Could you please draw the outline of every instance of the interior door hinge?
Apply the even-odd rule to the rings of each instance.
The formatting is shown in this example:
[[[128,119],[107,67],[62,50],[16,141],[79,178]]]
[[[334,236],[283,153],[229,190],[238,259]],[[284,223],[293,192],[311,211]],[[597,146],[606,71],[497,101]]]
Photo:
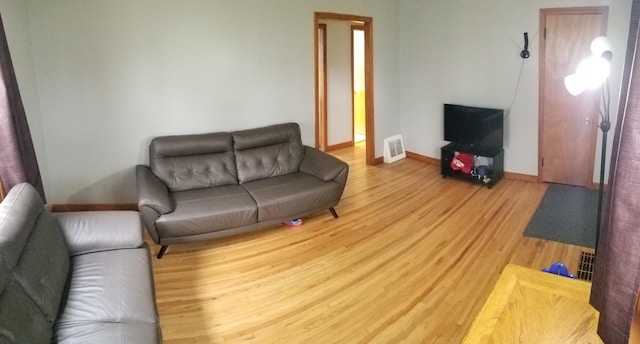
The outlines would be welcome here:
[[[546,41],[547,30],[546,26],[543,31],[543,39],[545,39]]]
[[[541,166],[544,167],[544,158],[541,158]]]

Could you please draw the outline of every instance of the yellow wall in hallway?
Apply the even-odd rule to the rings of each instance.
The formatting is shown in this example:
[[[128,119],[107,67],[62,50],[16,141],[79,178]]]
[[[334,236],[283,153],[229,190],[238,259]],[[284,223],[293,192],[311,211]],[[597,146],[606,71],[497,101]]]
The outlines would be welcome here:
[[[365,90],[359,91],[354,91],[354,133],[360,135],[364,136],[366,132],[365,125]]]

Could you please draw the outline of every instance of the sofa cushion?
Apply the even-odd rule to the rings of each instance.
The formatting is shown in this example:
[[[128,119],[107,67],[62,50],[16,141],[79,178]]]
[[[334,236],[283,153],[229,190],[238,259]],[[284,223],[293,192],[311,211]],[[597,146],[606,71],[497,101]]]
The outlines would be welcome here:
[[[179,191],[218,186],[238,183],[235,158],[233,151],[232,138],[230,133],[210,133],[208,134],[155,137],[150,144],[150,167],[153,173],[166,184],[171,191]]]
[[[31,185],[24,183],[13,187],[0,205],[0,264],[4,264],[14,279],[13,283],[19,284],[31,299],[35,302],[49,322],[53,324],[57,316],[70,267],[69,254],[61,231],[57,222],[50,213],[44,211],[44,205],[37,191]]]
[[[255,200],[258,206],[258,221],[263,221],[285,219],[316,209],[318,210],[324,207],[328,208],[335,205],[342,191],[342,186],[335,182],[325,182],[318,178],[302,172],[295,173],[251,182],[242,184]]]
[[[49,321],[53,323],[57,316],[67,280],[70,267],[70,261],[63,237],[57,223],[50,213],[42,212],[31,233],[30,239],[26,244],[19,262],[14,268],[13,273],[15,278],[38,305]]]
[[[301,142],[300,129],[298,123],[286,123],[259,128],[233,132],[233,143],[236,154],[237,173],[239,182],[244,183],[260,179],[284,175],[298,171],[304,155],[304,147]]]
[[[98,251],[128,248],[138,248],[144,246],[143,230],[139,213],[134,211],[80,211],[76,212],[57,212],[52,214],[57,220],[61,227],[61,230],[67,244],[70,256]]]
[[[243,188],[237,185],[229,185],[213,188],[176,192],[172,194],[175,205],[174,212],[163,215],[157,220],[156,225],[161,238],[169,238],[195,235],[257,223],[257,210],[255,201]]]
[[[44,210],[44,205],[39,195],[30,184],[23,183],[13,187],[9,192],[4,200],[0,204],[0,248],[0,257],[6,262],[8,267],[10,268],[16,265],[27,242],[33,228],[39,216]]]
[[[6,267],[0,262],[0,343],[51,343],[52,333],[52,325],[40,310],[38,306],[24,290],[21,285],[10,279],[9,273]]]
[[[75,337],[86,338],[87,330],[92,328],[97,329],[101,328],[101,323],[114,324],[145,324],[144,328],[157,322],[155,305],[153,279],[149,252],[147,247],[133,249],[124,249],[89,253],[75,256],[72,260],[72,270],[68,296],[66,301],[66,305],[56,325],[57,340],[61,342],[82,342]],[[124,343],[120,340],[113,343]]]
[[[157,324],[137,323],[88,322],[90,323],[77,323],[64,328],[59,329],[57,344],[83,344],[87,343],[106,344],[127,344],[131,343],[140,344],[156,344],[162,342],[162,337]]]

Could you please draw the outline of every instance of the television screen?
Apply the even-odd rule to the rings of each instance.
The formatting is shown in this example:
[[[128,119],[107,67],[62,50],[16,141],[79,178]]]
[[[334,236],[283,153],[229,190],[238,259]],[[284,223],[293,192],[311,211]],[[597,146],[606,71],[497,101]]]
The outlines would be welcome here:
[[[503,124],[504,110],[500,109],[483,108],[449,104],[444,104],[444,140],[459,144],[489,148],[500,149],[503,147]]]

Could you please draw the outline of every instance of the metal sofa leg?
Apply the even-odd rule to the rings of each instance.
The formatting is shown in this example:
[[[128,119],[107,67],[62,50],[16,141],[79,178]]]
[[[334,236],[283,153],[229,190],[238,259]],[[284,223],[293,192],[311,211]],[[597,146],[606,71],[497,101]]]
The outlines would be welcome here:
[[[334,218],[338,218],[339,217],[337,213],[334,208],[335,207],[333,207],[329,208],[329,209]]]
[[[160,250],[158,254],[157,255],[157,259],[161,259],[163,256],[168,246],[169,245],[162,245]]]

